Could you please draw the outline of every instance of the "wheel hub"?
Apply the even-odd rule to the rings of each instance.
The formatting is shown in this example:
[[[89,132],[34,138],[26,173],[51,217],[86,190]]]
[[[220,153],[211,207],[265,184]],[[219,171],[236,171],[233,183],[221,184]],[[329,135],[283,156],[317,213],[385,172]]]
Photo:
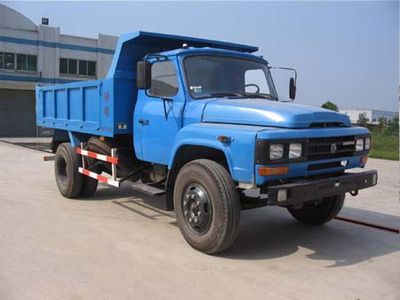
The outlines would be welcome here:
[[[201,234],[205,232],[209,229],[211,222],[212,213],[211,208],[211,204],[208,195],[206,191],[201,185],[197,184],[191,184],[186,190],[184,195],[183,204],[183,209],[185,220],[189,227],[197,233]]]

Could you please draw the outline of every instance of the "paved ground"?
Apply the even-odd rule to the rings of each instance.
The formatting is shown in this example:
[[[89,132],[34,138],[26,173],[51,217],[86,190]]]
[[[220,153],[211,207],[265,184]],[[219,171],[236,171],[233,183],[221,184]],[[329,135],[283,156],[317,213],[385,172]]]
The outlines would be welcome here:
[[[298,225],[283,208],[266,208],[242,212],[239,237],[231,249],[218,256],[208,256],[192,250],[182,238],[172,214],[159,210],[153,200],[126,189],[117,190],[102,186],[93,200],[67,200],[59,195],[53,178],[53,162],[42,162],[43,152],[0,142],[0,272],[0,299],[175,299],[288,299],[399,299],[400,257],[399,235],[335,220],[325,226],[314,228]],[[379,186],[361,193],[358,198],[349,198],[342,214],[372,219],[397,226],[400,218],[398,198],[399,184],[398,163],[370,159],[370,166],[378,168],[380,173]]]

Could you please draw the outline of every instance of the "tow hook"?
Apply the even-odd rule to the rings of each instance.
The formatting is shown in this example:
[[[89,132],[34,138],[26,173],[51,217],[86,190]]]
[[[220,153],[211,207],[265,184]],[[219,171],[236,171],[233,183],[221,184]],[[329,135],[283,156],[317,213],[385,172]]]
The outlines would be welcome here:
[[[353,196],[357,196],[358,194],[358,190],[354,190],[356,191],[350,191],[350,194]]]

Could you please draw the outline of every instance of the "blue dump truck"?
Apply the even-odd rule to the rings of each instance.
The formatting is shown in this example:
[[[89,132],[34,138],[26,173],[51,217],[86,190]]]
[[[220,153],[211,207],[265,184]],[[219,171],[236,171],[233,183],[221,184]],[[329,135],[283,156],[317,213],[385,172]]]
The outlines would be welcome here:
[[[340,212],[347,192],[354,196],[361,190],[377,184],[376,170],[350,173],[349,169],[365,167],[371,144],[369,131],[364,128],[352,126],[347,116],[325,109],[279,100],[268,62],[260,56],[252,54],[257,51],[257,47],[203,39],[145,32],[136,32],[120,36],[108,74],[105,79],[36,88],[37,125],[54,129],[53,144],[56,183],[61,194],[68,198],[88,197],[94,195],[99,181],[118,187],[125,180],[131,187],[164,200],[166,210],[174,210],[182,235],[193,248],[211,254],[220,252],[231,245],[237,235],[241,210],[271,205],[285,207],[292,216],[302,223],[317,225],[330,221]],[[295,99],[296,75],[288,80],[290,101]]]

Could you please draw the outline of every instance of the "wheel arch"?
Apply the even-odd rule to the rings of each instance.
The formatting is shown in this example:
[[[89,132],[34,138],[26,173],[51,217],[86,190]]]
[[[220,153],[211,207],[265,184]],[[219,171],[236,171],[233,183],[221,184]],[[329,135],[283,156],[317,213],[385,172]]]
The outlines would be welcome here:
[[[91,135],[82,133],[75,132],[64,130],[59,129],[55,129],[53,133],[53,135],[51,145],[52,152],[55,153],[59,145],[63,143],[69,143],[74,147],[78,147],[81,142],[85,142],[89,139]]]
[[[65,130],[55,129],[53,132],[52,140],[51,145],[51,149],[53,153],[57,153],[56,152],[59,145],[66,142],[70,142],[70,137],[69,139],[68,131]]]
[[[176,179],[180,169],[187,163],[194,160],[199,159],[209,159],[214,161],[222,165],[228,172],[232,177],[231,167],[226,152],[219,148],[214,146],[206,145],[182,144],[177,149],[169,166],[169,170],[168,175],[166,186],[166,206],[167,210],[173,210],[173,192]]]

